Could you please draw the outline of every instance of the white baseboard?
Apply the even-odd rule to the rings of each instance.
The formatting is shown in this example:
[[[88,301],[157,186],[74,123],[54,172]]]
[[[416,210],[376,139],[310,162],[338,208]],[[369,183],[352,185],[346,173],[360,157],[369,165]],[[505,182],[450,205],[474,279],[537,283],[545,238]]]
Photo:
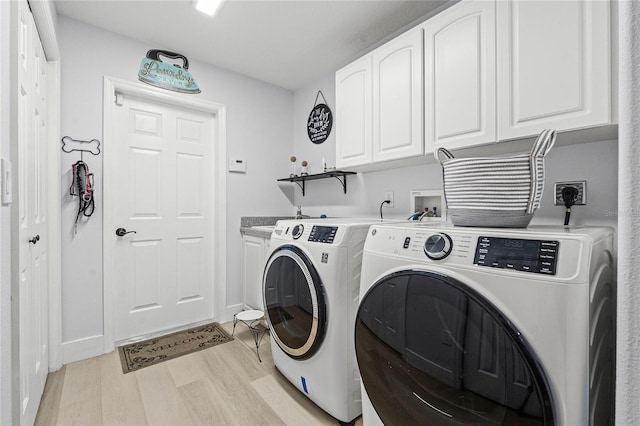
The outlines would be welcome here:
[[[101,355],[105,353],[105,343],[103,335],[99,335],[62,343],[62,364],[66,364],[77,361],[82,360]],[[220,317],[216,319],[218,323],[222,323],[232,321],[235,314],[245,309],[244,304],[240,303],[231,305],[225,307],[224,311]]]
[[[97,356],[102,355],[104,348],[104,335],[99,335],[62,343],[62,363],[65,364],[86,359]]]
[[[226,306],[224,311],[220,318],[218,318],[217,322],[221,323],[228,322],[233,320],[235,314],[236,314],[244,309],[245,309],[243,303],[238,303],[240,304],[230,305]]]

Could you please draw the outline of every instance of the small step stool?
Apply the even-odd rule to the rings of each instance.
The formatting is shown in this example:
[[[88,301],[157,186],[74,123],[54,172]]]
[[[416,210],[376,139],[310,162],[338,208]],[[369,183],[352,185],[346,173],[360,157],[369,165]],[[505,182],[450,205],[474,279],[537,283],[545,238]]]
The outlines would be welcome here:
[[[232,336],[234,335],[236,326],[238,322],[243,323],[251,331],[256,347],[256,351],[259,361],[262,362],[259,352],[259,346],[262,339],[269,330],[269,328],[262,324],[261,321],[264,317],[264,312],[259,310],[245,310],[247,311],[242,311],[234,315],[234,322]]]

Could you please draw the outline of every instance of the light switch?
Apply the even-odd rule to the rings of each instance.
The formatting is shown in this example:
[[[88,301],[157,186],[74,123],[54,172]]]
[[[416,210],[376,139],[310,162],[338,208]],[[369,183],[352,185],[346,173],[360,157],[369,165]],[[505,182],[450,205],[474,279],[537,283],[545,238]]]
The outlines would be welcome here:
[[[246,173],[246,164],[245,160],[241,159],[234,158],[230,158],[228,168],[229,172],[242,173]]]
[[[5,159],[0,159],[0,165],[1,181],[0,185],[1,195],[1,201],[3,205],[8,205],[12,203],[12,165],[10,161]]]

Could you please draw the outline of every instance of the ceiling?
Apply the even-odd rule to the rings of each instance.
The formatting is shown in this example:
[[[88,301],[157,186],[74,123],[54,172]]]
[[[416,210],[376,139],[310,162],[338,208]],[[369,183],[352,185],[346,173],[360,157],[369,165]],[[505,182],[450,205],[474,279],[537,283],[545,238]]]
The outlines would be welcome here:
[[[54,0],[58,14],[145,42],[152,48],[181,52],[191,60],[197,60],[225,68],[291,90],[299,89],[335,71],[357,57],[364,51],[426,15],[443,4],[445,0],[289,0],[282,1],[262,0],[226,0],[214,17],[197,12],[191,0]],[[197,75],[192,66],[190,70]]]

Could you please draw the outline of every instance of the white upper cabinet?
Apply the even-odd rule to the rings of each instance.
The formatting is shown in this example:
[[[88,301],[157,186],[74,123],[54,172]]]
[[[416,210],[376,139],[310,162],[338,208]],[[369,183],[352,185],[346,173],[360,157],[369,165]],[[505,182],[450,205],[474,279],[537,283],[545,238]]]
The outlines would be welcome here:
[[[369,170],[379,169],[389,164],[398,165],[397,159],[419,158],[423,154],[431,155],[438,147],[458,149],[535,136],[546,128],[567,131],[616,124],[615,91],[610,2],[603,0],[462,0],[382,46],[336,73],[337,121],[336,162],[338,167],[372,165]]]
[[[608,124],[612,121],[611,76],[611,46],[609,1],[527,1],[497,1],[498,109],[498,135],[501,140],[533,135],[545,128],[560,130],[576,129]]]
[[[452,149],[491,143],[496,141],[496,56],[495,1],[463,1],[446,10],[423,24],[425,40],[425,144],[427,153],[433,152],[435,148],[444,147]]]
[[[338,168],[345,168],[424,155],[423,118],[423,37],[421,28],[415,28],[394,39],[360,59],[339,70],[336,74],[336,164]]]
[[[344,168],[372,163],[372,90],[371,79],[372,61],[371,56],[367,55],[336,72],[336,167]]]
[[[373,71],[373,158],[374,162],[399,159],[422,155],[424,151],[423,124],[423,38],[422,29],[418,27],[407,32],[375,50],[372,55]]]

